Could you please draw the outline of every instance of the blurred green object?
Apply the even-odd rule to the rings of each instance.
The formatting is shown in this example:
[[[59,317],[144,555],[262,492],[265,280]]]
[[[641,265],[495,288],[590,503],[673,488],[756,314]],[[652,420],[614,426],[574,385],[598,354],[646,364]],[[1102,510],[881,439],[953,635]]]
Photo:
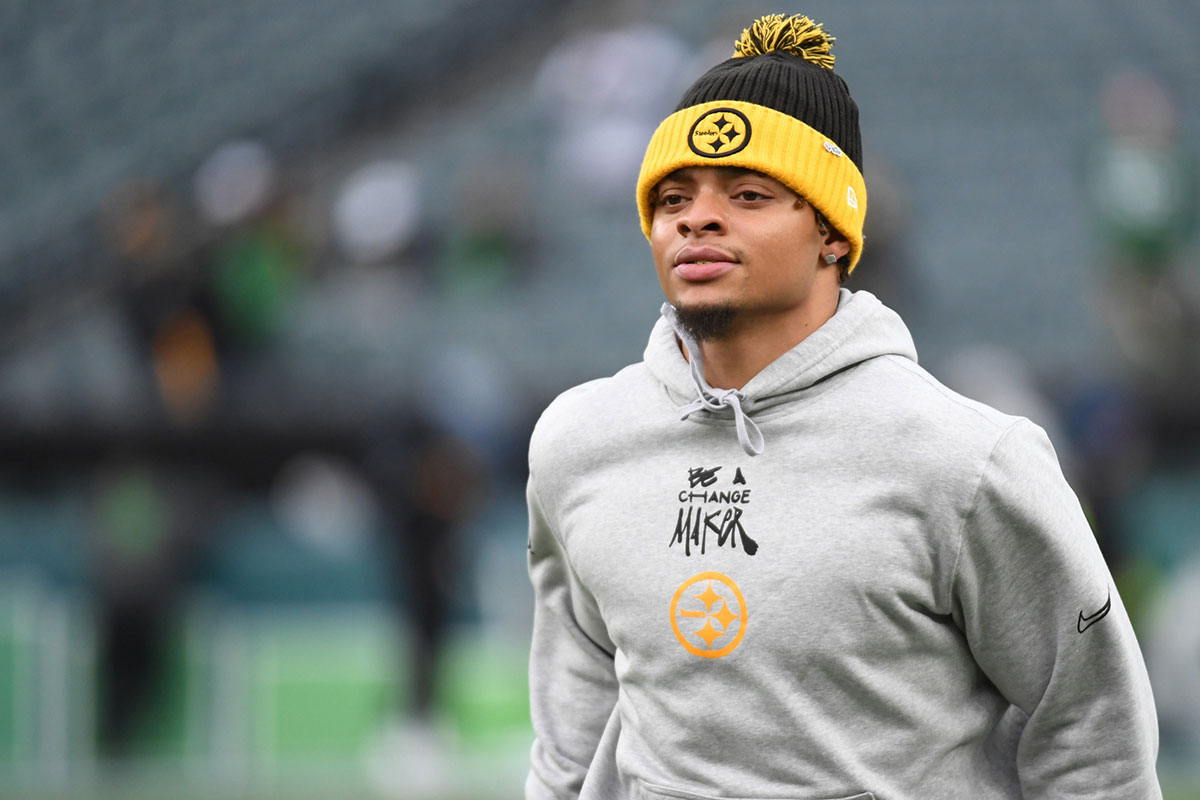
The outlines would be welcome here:
[[[148,468],[134,466],[116,475],[112,484],[101,496],[98,516],[112,554],[122,560],[136,563],[145,560],[159,550],[165,537],[169,513],[166,500]]]
[[[14,786],[35,786],[49,774],[60,774],[91,759],[92,743],[89,733],[91,633],[79,603],[33,569],[0,570],[0,797],[15,796],[8,790]]]
[[[1132,558],[1127,560],[1113,573],[1114,581],[1135,630],[1141,633],[1149,621],[1163,578],[1162,571],[1146,558]]]
[[[223,320],[232,334],[245,344],[253,346],[269,340],[276,332],[281,321],[287,296],[294,287],[299,251],[285,236],[269,227],[247,231],[224,242],[216,255],[212,276],[213,288]]]
[[[360,757],[384,722],[400,671],[395,654],[395,643],[386,621],[367,614],[319,612],[278,616],[261,615],[247,624],[252,667],[248,675],[252,758],[269,774],[294,766],[325,762],[352,761]]]
[[[256,631],[251,638],[253,668],[250,677],[253,754],[270,770],[292,763],[332,762],[360,757],[385,724],[391,710],[404,711],[410,672],[401,660],[402,650],[383,620],[372,620],[368,616],[324,615],[319,613],[250,624]],[[464,749],[477,750],[506,746],[516,737],[531,740],[527,678],[527,653],[520,647],[495,645],[483,639],[461,636],[451,641],[442,657],[436,710],[453,726]]]
[[[483,749],[507,746],[517,737],[533,742],[529,710],[528,673],[528,653],[526,649],[509,643],[501,645],[482,639],[459,638],[452,643],[444,656],[438,695],[438,706],[454,725],[466,746]]]
[[[1174,145],[1150,146],[1137,142],[1109,140],[1096,147],[1089,164],[1091,210],[1098,233],[1112,251],[1137,270],[1152,273],[1168,269],[1173,259],[1194,235],[1197,217],[1196,166],[1189,153]]]
[[[0,598],[0,769],[7,772],[32,759],[34,755],[35,710],[32,704],[37,657],[35,640],[28,609],[30,598],[25,592],[15,591],[13,586],[6,580],[6,590]]]
[[[1200,800],[1200,774],[1189,778],[1182,778],[1176,779],[1168,777],[1161,778],[1163,794],[1163,800]]]

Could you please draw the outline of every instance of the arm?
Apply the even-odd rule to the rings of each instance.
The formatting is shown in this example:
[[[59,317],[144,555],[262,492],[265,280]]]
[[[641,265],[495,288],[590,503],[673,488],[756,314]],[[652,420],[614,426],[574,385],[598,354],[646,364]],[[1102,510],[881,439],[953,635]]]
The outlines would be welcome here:
[[[616,703],[617,690],[612,647],[595,602],[575,574],[542,505],[532,474],[527,491],[530,522],[529,571],[535,594],[534,624],[530,658],[531,715],[535,734],[525,792],[527,800],[563,800],[577,798],[607,722]]]
[[[991,454],[964,525],[951,587],[955,617],[963,630],[976,661],[1000,692],[1027,717],[1017,749],[1017,767],[1023,795],[1028,798],[1109,798],[1125,800],[1162,797],[1155,774],[1157,724],[1149,683],[1134,632],[1080,505],[1062,475],[1050,443],[1040,429],[1023,419],[1007,430]]]

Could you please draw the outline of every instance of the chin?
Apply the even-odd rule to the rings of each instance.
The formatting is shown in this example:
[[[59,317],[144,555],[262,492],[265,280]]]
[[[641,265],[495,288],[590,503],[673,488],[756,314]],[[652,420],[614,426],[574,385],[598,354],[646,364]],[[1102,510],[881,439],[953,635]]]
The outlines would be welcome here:
[[[728,333],[737,317],[738,309],[732,302],[722,301],[708,303],[681,303],[675,305],[677,318],[680,325],[698,341],[720,339]]]

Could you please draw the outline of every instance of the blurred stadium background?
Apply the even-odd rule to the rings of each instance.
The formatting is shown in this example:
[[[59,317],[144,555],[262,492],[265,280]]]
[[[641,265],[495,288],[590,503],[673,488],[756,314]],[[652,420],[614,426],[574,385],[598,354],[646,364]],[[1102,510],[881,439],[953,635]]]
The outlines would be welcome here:
[[[539,410],[560,390],[638,359],[660,299],[631,192],[644,142],[693,77],[728,53],[741,28],[760,12],[804,11],[838,36],[837,65],[861,106],[871,207],[868,248],[854,279],[906,315],[925,363],[953,387],[1046,426],[1085,505],[1140,633],[1163,717],[1161,771],[1168,798],[1200,797],[1200,262],[1195,235],[1200,124],[1200,7],[1188,0],[967,3],[813,0],[796,9],[736,0],[489,0],[209,0],[0,0],[0,796],[36,798],[519,797],[529,742],[525,662],[531,600],[524,568],[524,444]]]

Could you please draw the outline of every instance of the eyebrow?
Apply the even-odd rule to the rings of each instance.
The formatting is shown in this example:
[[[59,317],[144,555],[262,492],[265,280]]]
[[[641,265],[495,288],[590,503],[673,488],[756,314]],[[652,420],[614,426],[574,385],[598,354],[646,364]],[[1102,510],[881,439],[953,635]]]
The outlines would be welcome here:
[[[715,169],[726,178],[735,178],[749,175],[763,177],[769,177],[764,173],[744,167],[722,166],[698,168]],[[660,179],[659,184],[669,181],[684,182],[690,180],[690,172],[699,167],[683,167],[672,172]]]

